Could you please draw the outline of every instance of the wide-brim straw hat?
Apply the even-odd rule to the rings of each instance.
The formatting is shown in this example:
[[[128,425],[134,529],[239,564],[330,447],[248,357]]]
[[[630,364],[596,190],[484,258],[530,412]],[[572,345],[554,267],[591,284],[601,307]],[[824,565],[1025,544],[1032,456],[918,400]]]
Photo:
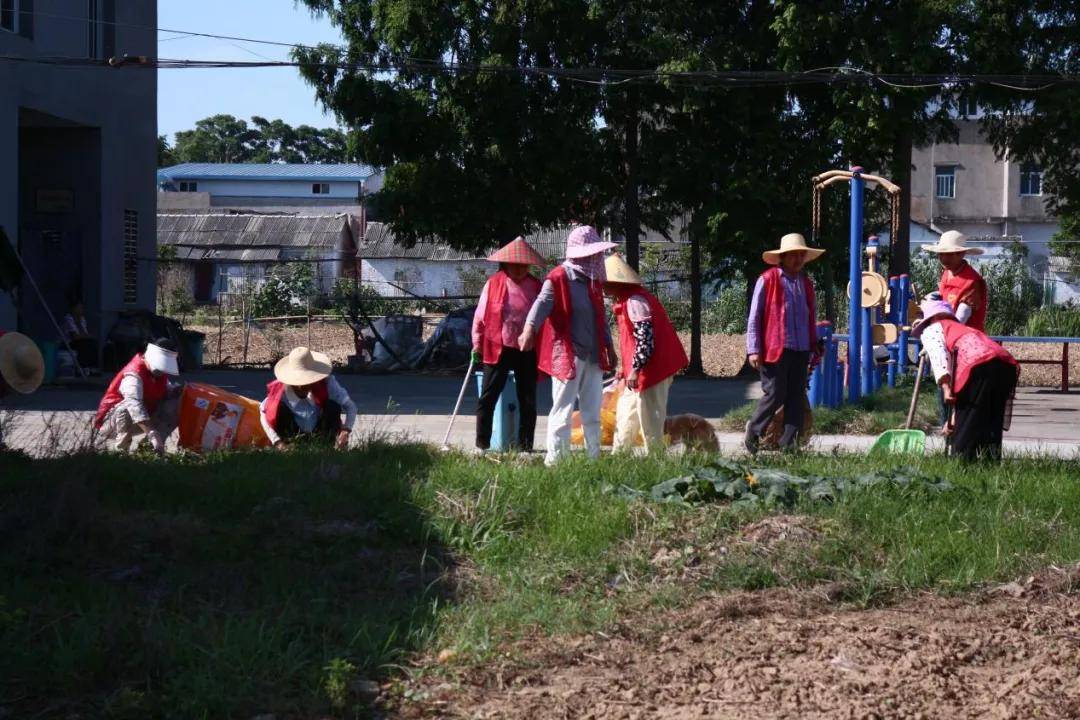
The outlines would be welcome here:
[[[947,301],[927,298],[921,303],[920,308],[923,318],[915,322],[912,327],[912,336],[916,338],[920,337],[927,327],[935,321],[944,318],[950,318],[955,319],[955,315],[952,307]]]
[[[325,354],[311,350],[305,347],[297,347],[275,364],[274,373],[276,378],[284,384],[292,386],[300,386],[309,385],[320,381],[331,375],[333,369],[329,357]]]
[[[583,225],[573,229],[568,236],[565,255],[566,259],[576,259],[595,255],[617,246],[614,242],[603,241],[593,226]]]
[[[941,254],[962,252],[968,255],[980,255],[984,253],[984,249],[979,247],[970,247],[966,245],[967,238],[962,232],[951,230],[942,234],[935,245],[923,245],[924,251],[936,254]]]
[[[36,344],[28,337],[18,332],[8,332],[0,337],[0,375],[5,383],[15,391],[22,394],[29,394],[35,391],[42,383],[45,371],[44,359]]]
[[[766,251],[762,255],[764,262],[771,265],[779,265],[781,256],[787,252],[802,251],[806,252],[806,262],[811,262],[824,254],[825,250],[820,248],[812,248],[807,246],[805,239],[800,233],[790,233],[781,237],[781,243],[779,249]]]
[[[491,262],[524,265],[530,265],[542,268],[548,264],[546,259],[527,242],[523,237],[519,236],[486,259]]]
[[[607,283],[615,283],[631,285],[642,285],[642,281],[639,274],[632,268],[620,254],[612,254],[605,258],[605,271]]]
[[[178,352],[161,347],[153,343],[148,343],[145,351],[143,357],[146,364],[152,371],[172,376],[179,376],[178,359]]]

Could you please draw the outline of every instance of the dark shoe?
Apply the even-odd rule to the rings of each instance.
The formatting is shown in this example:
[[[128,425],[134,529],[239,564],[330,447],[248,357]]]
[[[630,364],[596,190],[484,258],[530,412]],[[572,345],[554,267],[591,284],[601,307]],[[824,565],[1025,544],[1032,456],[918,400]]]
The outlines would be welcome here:
[[[752,455],[756,455],[759,449],[759,438],[752,432],[749,421],[745,425],[744,444],[745,449]]]

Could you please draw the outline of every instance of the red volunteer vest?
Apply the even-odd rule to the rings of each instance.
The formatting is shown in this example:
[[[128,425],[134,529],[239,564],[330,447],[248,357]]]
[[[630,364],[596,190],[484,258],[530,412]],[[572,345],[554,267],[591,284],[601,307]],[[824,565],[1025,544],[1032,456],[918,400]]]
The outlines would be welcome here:
[[[948,270],[944,271],[939,282],[939,292],[955,311],[960,303],[967,302],[972,308],[972,314],[967,322],[967,326],[980,331],[985,331],[985,325],[988,303],[987,287],[984,278],[966,261],[959,272],[955,274]]]
[[[277,421],[286,386],[277,379],[267,384],[267,400],[265,414],[270,426],[277,430]],[[328,392],[327,381],[323,379],[312,386],[309,391],[316,406],[322,409],[328,400]]]
[[[645,299],[650,307],[654,339],[654,350],[649,360],[639,372],[638,390],[642,391],[683,370],[690,363],[675,329],[670,321],[665,309],[657,298],[643,289],[632,293]],[[636,343],[633,333],[633,324],[629,317],[625,300],[616,303],[613,308],[619,331],[621,364],[624,377],[631,372]]]
[[[143,403],[148,413],[153,414],[168,392],[168,378],[164,375],[155,378],[145,361],[143,355],[139,352],[114,377],[100,403],[94,422],[94,427],[101,428],[109,411],[123,400],[120,390],[120,385],[125,375],[134,374],[141,379],[143,386]]]
[[[507,287],[507,281],[514,282],[500,269],[488,280],[487,291],[487,302],[484,317],[484,330],[482,340],[482,354],[484,363],[493,365],[498,362],[503,346],[502,334],[503,324],[503,312],[508,292]],[[534,298],[540,291],[540,282],[530,274],[520,282],[527,294],[531,289]]]
[[[765,271],[762,275],[764,282],[764,296],[766,305],[763,317],[763,326],[762,337],[764,356],[764,362],[772,364],[779,361],[785,347],[786,335],[785,315],[787,310],[781,278],[782,270],[777,266]],[[816,331],[816,300],[812,283],[805,274],[801,274],[807,303],[810,350],[814,350],[817,342]]]
[[[996,359],[1002,360],[1016,367],[1019,376],[1019,365],[1010,353],[982,332],[949,318],[944,318],[940,320],[945,337],[946,348],[955,359],[954,376],[952,384],[954,392],[960,392],[966,384],[973,369],[977,366]]]
[[[573,345],[570,320],[572,308],[570,281],[564,268],[560,266],[549,273],[547,279],[552,282],[555,297],[552,311],[540,329],[537,343],[538,353],[538,369],[543,373],[563,381],[574,378],[576,374],[575,357]],[[594,315],[594,324],[597,334],[596,341],[599,352],[601,369],[606,372],[612,369],[607,356],[604,330],[606,322],[602,293],[597,284],[589,282],[589,294]]]

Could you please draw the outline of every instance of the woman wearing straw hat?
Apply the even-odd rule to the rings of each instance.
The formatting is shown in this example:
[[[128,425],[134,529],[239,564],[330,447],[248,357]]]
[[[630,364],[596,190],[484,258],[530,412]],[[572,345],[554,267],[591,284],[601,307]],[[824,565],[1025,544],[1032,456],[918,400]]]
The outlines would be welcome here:
[[[979,331],[984,331],[988,305],[988,295],[986,282],[978,272],[965,260],[968,255],[980,255],[984,252],[982,248],[970,247],[965,244],[967,240],[966,236],[954,229],[942,234],[936,244],[923,246],[923,250],[936,255],[943,269],[938,290],[942,299],[955,309],[955,316],[958,321]]]
[[[579,404],[587,452],[593,457],[600,457],[600,416],[603,388],[603,373],[614,368],[615,358],[603,302],[602,288],[605,277],[603,253],[616,244],[603,241],[592,226],[577,226],[568,235],[564,262],[549,273],[529,314],[518,342],[522,351],[537,347],[539,370],[552,378],[553,407],[548,419],[546,465],[554,464],[569,447],[572,414],[576,400]]]
[[[346,449],[357,413],[357,408],[346,391],[332,376],[332,366],[328,356],[304,347],[297,347],[275,364],[274,373],[276,379],[267,385],[267,396],[260,405],[261,425],[272,445],[280,450],[299,439],[306,438],[333,445],[338,449]],[[346,417],[343,423],[341,416],[343,411]]]
[[[483,383],[476,411],[476,447],[482,450],[489,449],[495,408],[511,371],[515,374],[519,411],[519,449],[530,453],[533,449],[536,419],[537,358],[535,350],[521,350],[518,346],[518,339],[525,326],[526,318],[540,291],[541,282],[529,274],[529,266],[543,267],[547,264],[544,258],[520,236],[486,259],[499,264],[499,270],[488,279],[481,293],[472,326],[473,362],[483,364]]]
[[[647,453],[663,448],[668,396],[673,376],[685,368],[689,361],[677,333],[660,301],[644,289],[639,275],[619,254],[613,254],[605,259],[606,282],[604,291],[616,300],[613,309],[619,333],[620,376],[626,381],[626,391],[620,396],[616,410],[616,425],[613,446],[614,450],[630,449],[640,435]]]
[[[952,453],[969,460],[981,458],[1000,460],[1003,432],[1010,426],[1012,401],[1020,372],[1019,365],[1010,353],[980,331],[960,323],[948,302],[930,299],[921,304],[923,319],[913,327],[912,335],[921,341],[929,358],[936,382],[943,391],[946,403],[953,407],[954,422],[946,428]]]
[[[825,250],[807,247],[804,237],[796,232],[782,236],[780,247],[763,253],[763,261],[773,266],[760,276],[754,288],[748,320],[747,351],[749,364],[760,372],[763,395],[746,427],[744,443],[749,452],[756,453],[760,439],[778,409],[784,408],[784,430],[779,442],[781,449],[794,449],[803,421],[805,387],[812,353],[816,348],[816,306],[813,285],[803,270],[805,264],[821,256]]]
[[[93,423],[105,440],[114,440],[114,449],[123,453],[129,449],[135,435],[143,431],[157,454],[164,455],[165,441],[176,427],[178,419],[178,399],[181,385],[169,383],[169,377],[178,377],[177,347],[173,341],[163,338],[147,344],[144,353],[138,353],[115,375],[101,401]]]
[[[39,349],[31,339],[21,333],[0,331],[0,399],[9,391],[21,394],[29,394],[34,392],[40,385],[44,377],[44,360]],[[2,424],[0,424],[0,449],[4,448],[2,432]]]

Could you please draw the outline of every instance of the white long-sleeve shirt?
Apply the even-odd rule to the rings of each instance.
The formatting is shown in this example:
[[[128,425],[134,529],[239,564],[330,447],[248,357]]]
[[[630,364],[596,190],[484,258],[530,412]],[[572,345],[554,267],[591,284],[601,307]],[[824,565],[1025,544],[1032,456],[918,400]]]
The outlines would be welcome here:
[[[150,421],[150,415],[143,401],[144,389],[143,382],[139,375],[132,373],[123,375],[119,388],[122,399],[111,412],[115,412],[119,410],[126,410],[131,418],[132,422],[137,424]],[[178,386],[171,381],[167,383],[169,393],[173,392]]]
[[[939,383],[942,377],[952,374],[950,354],[947,349],[943,327],[940,323],[934,323],[921,334],[921,341],[929,359],[936,383]]]
[[[291,386],[287,386],[281,398],[293,414],[298,427],[302,433],[309,433],[313,431],[321,416],[321,410],[315,403],[310,392],[304,399],[295,394]],[[357,411],[356,405],[346,391],[334,377],[330,375],[327,379],[328,398],[340,405],[346,415],[341,428],[351,431],[356,419]],[[260,422],[271,444],[276,444],[281,438],[266,418],[267,398],[260,403]]]

